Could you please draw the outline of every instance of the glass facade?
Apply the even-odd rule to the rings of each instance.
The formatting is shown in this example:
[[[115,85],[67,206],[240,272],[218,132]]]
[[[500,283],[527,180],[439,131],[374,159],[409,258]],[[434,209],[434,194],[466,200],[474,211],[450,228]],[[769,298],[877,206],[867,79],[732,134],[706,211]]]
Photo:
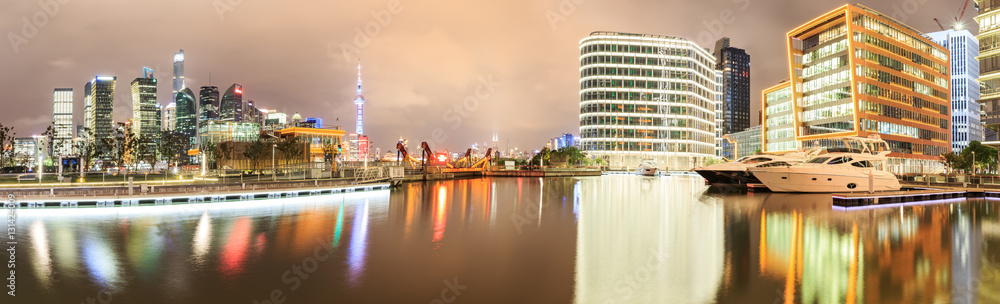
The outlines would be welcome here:
[[[581,149],[592,155],[603,157],[613,166],[637,166],[640,160],[646,158],[655,159],[663,166],[673,168],[688,168],[698,165],[704,158],[716,155],[716,120],[718,84],[716,77],[715,58],[703,48],[683,38],[677,37],[620,33],[596,32],[581,41],[580,120]]]
[[[156,100],[157,88],[157,82],[155,78],[136,78],[131,84],[132,101],[133,117],[132,130],[135,135],[140,136],[150,141],[146,143],[148,153],[156,153],[156,145],[154,141],[159,140],[162,125],[159,105]]]
[[[762,128],[761,133],[767,134],[762,141],[764,146],[760,149],[770,152],[791,151],[797,150],[798,147],[794,132],[793,105],[790,83],[786,81],[775,86],[764,90],[762,99],[764,103],[765,120],[762,124]]]
[[[99,76],[87,84],[86,91],[88,94],[86,98],[90,105],[88,113],[88,127],[93,134],[95,139],[106,138],[111,138],[113,134],[113,104],[115,92],[116,80],[116,76]],[[108,153],[104,153],[103,159],[109,159]]]
[[[786,93],[780,88],[765,90],[765,113],[766,151],[795,150],[796,140],[801,145],[835,137],[880,135],[894,150],[890,157],[936,162],[939,155],[951,151],[949,61],[948,50],[930,40],[921,33],[882,14],[861,5],[846,5],[813,20],[788,33],[790,72],[790,105],[777,101]],[[787,138],[793,136],[793,141],[778,141],[771,138]],[[793,134],[787,130],[790,122]]]
[[[209,121],[204,125],[198,127],[200,145],[212,145],[227,141],[242,142],[249,142],[256,141],[260,135],[260,126],[254,123],[219,121]]]
[[[176,131],[183,135],[186,139],[185,142],[192,147],[197,145],[197,116],[195,96],[190,88],[183,88],[177,95],[175,100],[176,108],[175,112],[176,114]]]
[[[218,115],[220,120],[225,121],[244,122],[244,111],[246,107],[243,100],[242,86],[238,84],[234,84],[222,95],[221,103]]]
[[[729,38],[722,38],[716,45],[715,55],[717,60],[715,68],[723,73],[721,90],[722,98],[720,106],[722,114],[722,134],[730,134],[740,132],[749,128],[751,124],[750,113],[750,56],[745,50],[729,46]]]
[[[53,142],[54,140],[52,155],[57,156],[68,155],[72,154],[73,122],[73,88],[56,88],[53,94],[53,123],[54,127]],[[55,149],[59,149],[57,152]]]
[[[727,160],[731,161],[746,156],[752,155],[757,151],[762,149],[762,126],[756,126],[743,131],[725,135],[722,148],[724,154],[723,157]],[[734,150],[736,154],[732,154]]]
[[[975,19],[979,25],[978,40],[978,57],[979,71],[980,97],[979,102],[982,108],[981,123],[994,131],[984,130],[985,141],[995,141],[1000,140],[996,135],[996,131],[1000,126],[1000,8],[1000,1],[994,0],[976,1],[979,5],[979,14]]]

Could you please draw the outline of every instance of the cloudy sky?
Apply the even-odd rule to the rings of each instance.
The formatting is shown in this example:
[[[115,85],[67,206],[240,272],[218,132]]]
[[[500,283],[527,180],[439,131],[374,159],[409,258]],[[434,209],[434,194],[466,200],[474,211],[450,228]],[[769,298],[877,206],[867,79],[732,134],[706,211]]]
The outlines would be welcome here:
[[[353,102],[358,58],[363,62],[366,119],[365,128],[376,146],[387,152],[401,136],[413,142],[432,141],[435,149],[463,150],[475,142],[487,142],[496,131],[504,147],[508,139],[511,146],[534,149],[561,133],[578,133],[579,40],[596,30],[683,36],[707,46],[722,36],[731,37],[733,46],[746,48],[752,57],[752,112],[759,111],[760,90],[787,78],[783,35],[790,29],[846,2],[821,0],[659,0],[517,0],[495,1],[442,0],[305,1],[245,0],[42,0],[43,6],[35,1],[6,1],[0,10],[0,27],[8,39],[0,49],[0,123],[14,127],[19,136],[41,133],[52,119],[52,89],[59,87],[74,88],[75,120],[82,124],[84,84],[97,75],[119,76],[113,120],[121,121],[131,117],[129,82],[140,75],[144,66],[155,69],[161,105],[170,101],[173,53],[185,49],[187,86],[196,88],[210,83],[224,90],[233,83],[243,84],[245,95],[263,107],[323,119],[353,132]],[[933,19],[952,20],[959,14],[963,0],[881,0],[861,2],[926,32],[939,30]],[[970,4],[964,23],[974,29],[975,8]],[[733,20],[719,17],[731,13]]]

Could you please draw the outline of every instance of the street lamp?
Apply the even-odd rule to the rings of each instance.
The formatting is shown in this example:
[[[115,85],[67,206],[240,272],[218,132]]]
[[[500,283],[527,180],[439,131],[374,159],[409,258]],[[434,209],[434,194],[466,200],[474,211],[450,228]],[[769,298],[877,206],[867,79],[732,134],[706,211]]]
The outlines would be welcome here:
[[[975,154],[975,153],[976,152],[972,151],[972,172],[974,177],[976,174]]]
[[[275,171],[276,166],[275,161],[275,154],[276,144],[272,144],[272,181],[276,181],[276,175]]]

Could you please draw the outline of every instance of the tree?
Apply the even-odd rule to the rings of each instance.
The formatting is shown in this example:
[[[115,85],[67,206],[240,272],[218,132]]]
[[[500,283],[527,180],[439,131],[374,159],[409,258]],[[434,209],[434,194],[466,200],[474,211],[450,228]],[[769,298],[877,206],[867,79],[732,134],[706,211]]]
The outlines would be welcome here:
[[[250,161],[252,170],[258,174],[258,180],[259,178],[259,172],[258,172],[259,165],[262,160],[265,153],[264,152],[268,144],[259,138],[257,140],[246,145],[242,154]]]
[[[0,122],[0,167],[6,167],[14,165],[15,158],[14,149],[14,144],[16,136],[16,133],[14,132],[12,127],[6,127]]]
[[[186,151],[190,143],[185,142],[186,137],[185,137],[180,133],[175,131],[165,130],[166,131],[161,131],[159,141],[158,151],[161,157],[169,164],[174,164],[179,160],[183,161],[183,155],[186,155]]]
[[[225,142],[217,144],[218,148],[214,151],[216,154],[216,159],[218,160],[217,169],[224,169],[224,166],[220,165],[226,161],[231,160],[234,152],[235,142]]]
[[[283,140],[277,144],[277,150],[281,151],[285,160],[285,164],[286,166],[290,165],[292,160],[296,158],[301,158],[304,151],[303,144],[298,137],[291,137]]]
[[[98,148],[98,144],[93,139],[94,135],[92,131],[88,128],[83,128],[85,140],[80,141],[77,147],[79,154],[81,158],[81,164],[84,168],[88,169],[92,167],[92,162],[95,158],[99,158],[102,154],[102,150]]]
[[[972,169],[973,162],[974,160],[975,168],[978,171],[988,171],[994,169],[997,163],[997,149],[992,147],[984,146],[978,141],[971,141],[968,147],[962,150],[960,154],[961,157],[966,160],[964,163],[963,169]]]
[[[949,173],[954,170],[964,168],[966,160],[959,155],[953,152],[949,152],[941,155],[939,161],[948,168]]]

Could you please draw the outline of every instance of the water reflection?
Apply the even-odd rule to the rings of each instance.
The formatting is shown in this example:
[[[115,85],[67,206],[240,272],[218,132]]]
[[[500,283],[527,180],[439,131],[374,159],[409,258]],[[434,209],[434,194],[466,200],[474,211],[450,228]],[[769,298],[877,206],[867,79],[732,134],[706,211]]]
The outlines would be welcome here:
[[[358,287],[361,280],[364,275],[367,250],[368,225],[369,217],[369,203],[367,200],[362,204],[358,205],[355,209],[355,213],[348,259],[348,281],[351,287]]]
[[[42,220],[35,220],[31,225],[29,233],[31,234],[34,248],[33,257],[35,272],[39,282],[45,289],[49,289],[52,279],[52,258],[50,252],[49,237]]]

